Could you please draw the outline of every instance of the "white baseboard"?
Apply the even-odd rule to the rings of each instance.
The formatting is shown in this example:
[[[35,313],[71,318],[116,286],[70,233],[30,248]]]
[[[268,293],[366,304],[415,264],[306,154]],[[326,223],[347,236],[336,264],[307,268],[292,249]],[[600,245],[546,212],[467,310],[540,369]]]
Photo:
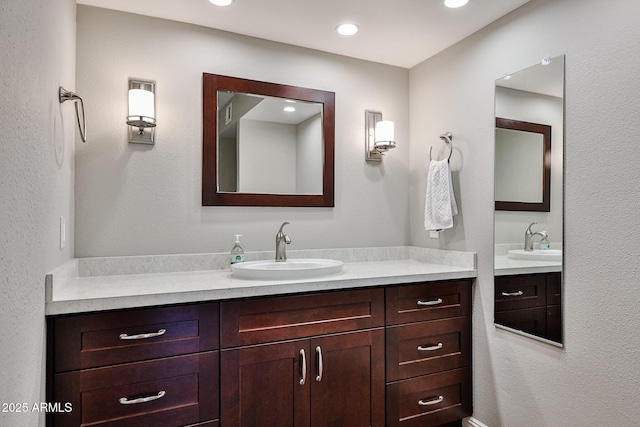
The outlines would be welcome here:
[[[467,419],[467,423],[468,427],[489,427],[487,426],[476,419],[472,417],[471,417]]]

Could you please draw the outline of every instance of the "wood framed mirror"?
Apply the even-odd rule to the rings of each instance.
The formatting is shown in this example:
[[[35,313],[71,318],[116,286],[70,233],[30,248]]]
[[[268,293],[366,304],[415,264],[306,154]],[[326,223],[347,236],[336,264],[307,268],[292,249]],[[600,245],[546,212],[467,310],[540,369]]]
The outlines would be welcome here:
[[[202,206],[274,206],[297,207],[334,207],[335,96],[333,92],[203,73],[203,141]]]
[[[496,117],[495,152],[496,159],[495,166],[495,210],[550,212],[551,172],[551,126],[549,125]]]

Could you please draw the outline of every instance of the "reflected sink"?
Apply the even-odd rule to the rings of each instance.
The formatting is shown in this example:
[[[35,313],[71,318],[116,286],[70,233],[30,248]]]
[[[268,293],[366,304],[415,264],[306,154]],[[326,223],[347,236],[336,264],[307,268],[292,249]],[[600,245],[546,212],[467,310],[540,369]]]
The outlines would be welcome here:
[[[553,249],[549,249],[545,250],[535,249],[532,251],[526,251],[522,249],[516,250],[508,250],[508,257],[514,259],[536,261],[553,261],[562,262],[562,250]]]
[[[344,263],[340,261],[328,259],[290,259],[284,262],[278,262],[271,260],[256,261],[232,264],[231,267],[234,277],[243,279],[262,280],[290,280],[314,278],[337,274],[341,273]]]

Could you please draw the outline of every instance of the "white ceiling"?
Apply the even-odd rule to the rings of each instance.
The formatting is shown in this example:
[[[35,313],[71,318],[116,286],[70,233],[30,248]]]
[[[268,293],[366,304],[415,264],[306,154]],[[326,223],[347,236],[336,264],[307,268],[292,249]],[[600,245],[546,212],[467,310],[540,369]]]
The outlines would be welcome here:
[[[529,1],[525,0],[470,0],[466,6],[458,9],[447,9],[441,0],[237,0],[229,7],[212,6],[207,0],[77,0],[77,3],[195,24],[269,40],[286,43],[366,60],[410,68],[454,44]],[[343,22],[353,22],[359,25],[360,31],[357,35],[349,37],[338,35],[334,27]]]

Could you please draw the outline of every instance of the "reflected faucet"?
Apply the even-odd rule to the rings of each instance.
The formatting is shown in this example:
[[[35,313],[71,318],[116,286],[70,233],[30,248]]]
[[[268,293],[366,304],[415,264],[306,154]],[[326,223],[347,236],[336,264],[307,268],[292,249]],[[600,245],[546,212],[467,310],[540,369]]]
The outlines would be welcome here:
[[[538,235],[545,239],[547,238],[547,233],[543,231],[541,232],[532,232],[531,227],[536,224],[538,223],[536,222],[532,222],[528,227],[525,233],[525,237],[524,250],[527,251],[533,251],[533,236]]]
[[[284,222],[280,227],[278,232],[276,235],[276,249],[275,262],[284,262],[287,260],[286,251],[286,245],[291,243],[291,240],[289,236],[284,234],[282,230],[285,225],[289,224],[289,222]]]

